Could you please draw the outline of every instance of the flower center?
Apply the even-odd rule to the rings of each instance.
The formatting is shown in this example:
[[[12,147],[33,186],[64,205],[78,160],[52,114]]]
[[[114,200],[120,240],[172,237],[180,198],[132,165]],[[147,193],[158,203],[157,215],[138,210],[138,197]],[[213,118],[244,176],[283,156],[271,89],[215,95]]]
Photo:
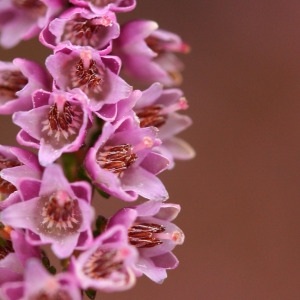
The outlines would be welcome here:
[[[4,70],[0,72],[0,99],[2,99],[5,101],[11,100],[17,98],[17,97],[16,93],[24,88],[24,87],[28,82],[27,78],[19,71],[15,70],[16,71],[8,70]]]
[[[163,125],[164,125],[167,119],[167,115],[165,114],[161,114],[162,106],[160,105],[151,105],[151,106],[144,107],[142,111],[137,112],[137,115],[140,120],[140,127],[145,127],[154,126],[158,128]]]
[[[80,219],[77,200],[72,200],[66,192],[60,191],[53,195],[51,195],[49,199],[45,203],[42,209],[42,215],[43,219],[42,224],[48,229],[54,229],[52,228],[68,230],[67,229],[77,230],[79,227],[79,223]]]
[[[97,279],[109,277],[111,273],[116,272],[114,271],[119,272],[123,267],[123,261],[118,258],[118,251],[116,250],[106,250],[98,248],[92,255],[91,255],[86,263],[83,267],[83,272],[88,276],[94,279]]]
[[[104,71],[98,67],[97,66],[94,60],[90,59],[89,62],[85,61],[82,59],[80,59],[75,66],[75,67],[72,73],[73,76],[72,85],[73,88],[79,88],[83,90],[84,92],[88,94],[90,92],[96,93],[100,93],[104,90],[102,86],[104,81]]]
[[[54,136],[59,141],[62,135],[66,140],[72,135],[76,134],[80,125],[80,118],[81,112],[77,111],[73,106],[72,108],[71,102],[65,101],[60,111],[56,103],[51,106],[49,111],[47,120],[42,122],[43,125],[42,132],[47,131],[47,136]]]
[[[101,168],[108,170],[118,175],[119,175],[127,169],[136,161],[137,157],[136,153],[132,153],[133,147],[129,144],[120,144],[122,145],[110,146],[105,146],[97,152],[96,159],[97,163],[99,164]]]
[[[8,240],[6,240],[0,239],[0,260],[4,259],[8,254],[14,252],[13,245],[12,247],[12,242]]]
[[[49,292],[42,291],[35,295],[29,297],[29,300],[72,300],[70,296],[66,291],[62,290],[58,290],[53,293],[51,291],[51,295],[49,295]]]
[[[162,225],[160,225],[153,223],[138,223],[140,224],[136,224],[129,228],[128,233],[128,235],[129,243],[134,246],[138,248],[148,248],[153,247],[164,243],[155,235],[163,232],[167,229]]]
[[[41,1],[37,0],[14,0],[12,1],[14,5],[21,9],[25,9],[29,11],[34,15],[36,15],[41,16],[46,14],[47,8],[45,4]]]
[[[86,19],[77,14],[75,18],[67,22],[65,26],[65,30],[63,40],[69,40],[73,44],[83,46],[88,46],[97,47],[102,36],[106,32],[105,28],[112,25],[112,20],[108,17],[104,16],[99,18],[98,17],[90,19]]]
[[[9,195],[15,191],[16,191],[16,187],[11,183],[5,180],[0,176],[0,190],[1,198],[6,198],[7,195]],[[7,168],[10,168],[23,165],[22,164],[22,163],[17,160],[10,160],[6,158],[0,156],[0,171]]]

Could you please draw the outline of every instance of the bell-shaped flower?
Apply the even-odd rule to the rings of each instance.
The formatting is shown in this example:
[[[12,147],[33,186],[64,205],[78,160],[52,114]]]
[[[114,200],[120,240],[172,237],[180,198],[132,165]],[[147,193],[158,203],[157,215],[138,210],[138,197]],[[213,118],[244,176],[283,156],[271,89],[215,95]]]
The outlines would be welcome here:
[[[72,46],[62,46],[57,48],[54,54],[49,56],[46,60],[46,66],[54,79],[56,87],[62,90],[69,91],[73,89],[79,88],[86,94],[89,99],[88,105],[91,111],[96,112],[100,111],[103,106],[107,104],[115,104],[121,99],[127,98],[132,93],[132,87],[127,84],[122,78],[118,76],[121,66],[121,62],[119,58],[114,56],[101,56],[99,52],[90,47]]]
[[[178,267],[178,261],[172,251],[176,245],[181,245],[184,241],[184,235],[181,229],[171,222],[175,219],[180,211],[180,205],[169,203],[163,203],[159,201],[148,201],[135,207],[124,208],[117,212],[113,217],[108,220],[107,229],[118,225],[122,225],[128,230],[128,239],[129,243],[137,248],[139,256],[135,266],[136,272],[140,275],[144,274],[157,283],[161,283],[167,276],[166,270]]]
[[[26,59],[16,58],[11,62],[6,62],[0,61],[0,114],[10,114],[16,111],[22,111],[32,109],[32,103],[31,94],[36,90],[41,88],[48,89],[51,87],[52,82],[48,73],[37,63]]]
[[[156,82],[159,82],[166,86],[172,86],[180,84],[182,80],[181,72],[183,68],[183,64],[177,57],[175,53],[185,53],[189,51],[189,46],[183,42],[179,36],[175,34],[158,28],[158,24],[154,21],[142,20],[135,20],[124,24],[121,28],[121,33],[118,39],[115,41],[113,50],[122,60],[124,71],[135,80],[149,84]]]
[[[182,138],[174,136],[184,130],[192,124],[192,119],[188,116],[177,113],[177,111],[184,110],[188,108],[187,102],[181,90],[175,88],[163,90],[163,86],[159,83],[155,83],[142,93],[142,95],[137,100],[133,108],[140,122],[141,127],[155,126],[158,130],[158,136],[161,140],[162,144],[154,148],[164,156],[169,159],[170,163],[169,168],[174,167],[174,159],[185,160],[193,158],[195,155],[194,149],[186,142]]]
[[[134,9],[136,5],[136,0],[85,0],[70,0],[70,2],[77,6],[87,7],[91,9],[94,13],[99,14],[100,14],[107,11],[120,12],[128,12]]]
[[[92,244],[76,258],[72,257],[69,269],[75,276],[82,289],[87,289],[89,288],[107,292],[122,291],[131,288],[135,283],[136,278],[133,270],[137,256],[136,248],[128,244],[128,239],[126,229],[122,226],[118,225],[111,228],[95,238]]]
[[[128,117],[114,124],[108,123],[104,125],[102,133],[92,148],[88,151],[85,161],[85,166],[88,174],[91,178],[93,183],[101,189],[110,194],[126,201],[135,201],[139,195],[145,198],[155,200],[167,200],[168,194],[163,184],[156,175],[168,167],[169,161],[161,155],[152,151],[154,147],[160,145],[160,140],[156,137],[157,131],[154,127],[140,128],[135,119]]]
[[[31,245],[26,241],[25,236],[23,232],[19,230],[14,230],[0,222],[0,237],[1,241],[0,246],[0,287],[3,283],[16,281],[22,279],[26,262],[31,258],[41,258],[41,253],[39,248]]]
[[[0,212],[0,218],[4,224],[8,225],[14,228],[21,228],[26,230],[26,236],[28,241],[33,245],[37,245],[50,244],[53,251],[58,258],[65,258],[71,255],[75,249],[82,250],[92,240],[91,225],[94,213],[93,209],[90,204],[91,198],[91,186],[86,182],[77,182],[69,183],[65,177],[60,166],[54,164],[46,167],[43,175],[42,180],[26,179],[20,181],[19,186],[20,193],[23,201],[11,205]]]
[[[19,181],[24,178],[29,178],[40,179],[42,175],[42,168],[39,163],[36,155],[24,149],[16,147],[12,147],[8,146],[0,145],[0,199],[3,202],[0,202],[0,210],[7,206],[11,201],[18,202],[18,196],[14,194],[17,190]],[[15,200],[11,199],[10,200],[7,198],[16,198]]]
[[[72,275],[66,272],[58,274],[54,276],[49,273],[44,267],[38,259],[30,259],[27,263],[23,281],[7,283],[2,286],[2,295],[0,294],[2,300],[19,300],[23,299],[38,300],[46,299],[65,300],[81,300],[82,298],[80,290],[74,281]]]
[[[57,18],[50,22],[42,31],[40,35],[40,41],[46,46],[53,49],[58,45],[62,43],[71,44],[81,46],[89,46],[98,50],[102,56],[110,52],[112,47],[112,40],[118,37],[120,32],[119,24],[117,22],[115,14],[109,11],[100,15],[92,12],[84,8],[75,7],[67,10]]]
[[[0,43],[3,47],[10,48],[15,46],[22,40],[27,40],[37,35],[50,19],[57,15],[65,5],[65,0],[36,0],[32,1],[26,0],[2,0],[0,7]]]
[[[33,98],[34,106],[32,110],[21,112],[16,112],[13,116],[13,122],[22,128],[17,137],[18,142],[23,145],[33,147],[39,149],[38,155],[40,163],[44,166],[50,164],[60,157],[62,153],[69,152],[73,152],[77,150],[82,146],[86,133],[87,128],[89,124],[89,113],[86,102],[87,100],[85,94],[63,92],[58,90],[51,92],[40,90],[34,93]]]

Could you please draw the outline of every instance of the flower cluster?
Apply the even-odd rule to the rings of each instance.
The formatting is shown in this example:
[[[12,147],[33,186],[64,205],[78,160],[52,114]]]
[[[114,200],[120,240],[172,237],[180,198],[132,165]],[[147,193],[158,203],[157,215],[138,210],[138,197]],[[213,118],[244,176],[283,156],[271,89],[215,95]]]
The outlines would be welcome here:
[[[160,283],[167,277],[166,270],[176,268],[178,261],[172,251],[175,246],[184,243],[184,234],[173,222],[180,210],[180,205],[168,203],[168,193],[158,174],[165,170],[173,169],[176,160],[187,160],[195,155],[190,145],[176,135],[191,125],[191,118],[179,112],[188,108],[187,100],[177,86],[181,81],[182,64],[175,53],[188,53],[189,47],[175,34],[158,28],[157,22],[145,20],[135,20],[119,25],[117,15],[135,9],[136,0],[3,0],[0,9],[0,44],[8,49],[23,40],[38,36],[40,42],[53,52],[45,60],[44,66],[25,58],[16,58],[11,62],[0,62],[0,114],[12,115],[12,122],[21,128],[16,137],[19,146],[0,145],[0,299],[8,300],[21,299],[81,299],[84,292],[93,300],[97,291],[114,292],[131,288],[138,277],[144,274],[155,282]],[[134,202],[139,198],[142,203],[122,208],[112,216],[105,217],[98,213],[91,202],[95,191],[103,197],[113,196],[127,202]],[[52,265],[43,245],[50,245],[52,252],[61,263],[58,267]],[[145,90],[132,88],[136,84],[146,84]],[[126,82],[120,74],[128,77]]]

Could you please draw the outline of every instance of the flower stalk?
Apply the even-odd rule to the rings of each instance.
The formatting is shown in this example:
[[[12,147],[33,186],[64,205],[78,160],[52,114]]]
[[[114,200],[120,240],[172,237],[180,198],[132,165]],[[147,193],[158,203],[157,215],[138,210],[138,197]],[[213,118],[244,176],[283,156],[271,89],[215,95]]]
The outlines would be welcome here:
[[[88,1],[84,0],[28,0],[24,1],[8,0],[0,6],[0,45],[5,48],[15,47],[20,41],[38,37],[40,43],[52,51],[43,65],[24,58],[16,58],[10,62],[0,61],[0,114],[11,116],[12,122],[21,128],[16,137],[18,146],[0,145],[0,292],[0,298],[4,300],[29,299],[64,299],[81,300],[85,294],[91,299],[95,299],[96,293],[122,291],[132,288],[138,277],[144,275],[158,283],[162,283],[167,276],[167,270],[176,268],[179,262],[172,250],[184,242],[184,232],[172,222],[180,212],[180,205],[168,202],[169,194],[158,175],[163,171],[174,169],[177,160],[187,160],[193,158],[195,153],[192,147],[177,135],[191,125],[191,118],[183,113],[189,106],[180,87],[183,65],[177,54],[189,52],[189,46],[176,34],[159,28],[154,20],[133,20],[123,24],[119,24],[118,15],[135,9],[137,0]],[[111,216],[103,216],[93,205],[92,199],[96,198],[95,191],[105,198],[113,196],[124,201],[124,207]],[[52,264],[45,250],[46,245],[50,246],[52,254],[58,258],[60,265]],[[141,83],[145,86],[144,90],[137,89],[136,85]],[[138,198],[142,204],[133,205]]]

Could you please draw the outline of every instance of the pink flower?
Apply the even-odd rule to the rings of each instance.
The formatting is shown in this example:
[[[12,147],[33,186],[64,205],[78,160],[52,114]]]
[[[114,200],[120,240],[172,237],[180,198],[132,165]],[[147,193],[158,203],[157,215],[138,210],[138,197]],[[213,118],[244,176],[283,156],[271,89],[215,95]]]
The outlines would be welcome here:
[[[128,231],[128,237],[129,243],[137,248],[139,255],[135,267],[138,274],[144,274],[154,281],[160,283],[167,277],[166,269],[175,269],[178,265],[178,261],[172,251],[176,245],[181,245],[184,241],[184,234],[178,227],[171,222],[177,216],[180,211],[180,206],[175,204],[167,203],[163,203],[159,201],[148,201],[135,207],[124,208],[117,212],[109,221],[107,225],[108,230],[112,226],[123,225]]]
[[[164,30],[158,29],[158,25],[155,21],[139,20],[135,20],[127,23],[121,27],[121,32],[120,37],[114,42],[114,51],[122,60],[124,71],[135,80],[146,83],[152,83],[157,81],[166,86],[172,86],[180,84],[182,80],[180,71],[183,69],[183,65],[173,52],[185,53],[189,51],[187,44],[183,43],[179,36],[173,33]]]
[[[160,140],[155,137],[157,133],[154,127],[140,128],[134,119],[129,117],[120,121],[113,125],[109,123],[105,124],[101,135],[92,148],[88,151],[85,162],[86,169],[94,184],[106,192],[126,201],[131,201],[136,200],[139,195],[148,199],[157,200],[165,200],[169,197],[163,183],[155,176],[167,168],[169,161],[159,154],[152,151],[154,147],[160,144]]]
[[[162,85],[158,83],[155,83],[142,93],[142,95],[137,100],[133,108],[136,113],[142,127],[154,126],[158,128],[158,137],[163,142],[154,149],[170,160],[169,169],[174,168],[174,159],[185,160],[192,159],[195,155],[194,149],[186,142],[182,138],[174,136],[184,130],[192,124],[192,120],[189,116],[180,114],[176,111],[184,110],[188,108],[187,102],[180,89],[163,89]]]
[[[34,299],[49,299],[80,300],[82,299],[79,288],[74,282],[74,278],[68,273],[62,273],[54,276],[49,273],[45,269],[37,259],[28,260],[25,272],[25,277],[23,281],[7,283],[2,286],[2,300]]]
[[[0,8],[0,43],[3,47],[10,48],[15,46],[22,40],[29,39],[38,34],[41,30],[53,16],[57,15],[64,6],[64,0],[37,0],[33,1],[27,0],[2,0]]]
[[[110,52],[112,47],[112,40],[118,37],[120,32],[119,25],[117,22],[115,14],[109,11],[100,15],[92,12],[84,8],[79,8],[77,7],[67,10],[57,18],[50,22],[48,26],[43,29],[40,36],[40,40],[44,45],[53,49],[61,43],[70,44],[81,46],[90,46],[100,51],[101,55],[104,55]]]
[[[16,111],[20,111],[27,110],[32,108],[32,102],[31,97],[32,93],[38,89],[50,89],[51,85],[50,77],[46,70],[36,63],[29,60],[19,58],[15,58],[12,62],[6,62],[0,61],[0,114],[10,114]]]
[[[54,79],[56,87],[62,90],[67,91],[78,88],[82,90],[86,94],[89,99],[88,105],[91,111],[96,112],[100,110],[105,104],[115,104],[121,99],[128,97],[132,91],[132,87],[128,85],[125,81],[118,76],[121,65],[119,58],[112,56],[101,56],[99,52],[89,47],[62,46],[57,48],[54,54],[49,56],[46,61],[46,66]]]
[[[23,112],[16,112],[13,116],[13,121],[22,128],[17,137],[20,144],[40,149],[38,154],[40,163],[44,166],[50,164],[60,157],[62,153],[76,151],[82,146],[86,133],[87,128],[89,124],[89,112],[87,108],[86,99],[85,95],[64,92],[62,91],[47,92],[39,89],[33,96],[33,100],[34,106],[31,110]]]
[[[116,12],[126,12],[130,11],[134,9],[136,5],[136,0],[70,0],[70,2],[74,4],[79,6],[88,7],[95,13],[100,14],[109,10]]]
[[[26,150],[17,147],[13,147],[0,145],[0,197],[2,201],[0,204],[0,210],[4,208],[8,205],[15,202],[19,202],[19,197],[16,193],[19,187],[19,181],[24,178],[41,179],[43,169],[39,164],[38,159],[36,155]]]
[[[73,256],[70,265],[70,270],[76,277],[79,285],[84,289],[90,288],[106,292],[121,291],[131,288],[135,283],[135,275],[133,271],[134,264],[137,257],[137,253],[135,248],[128,244],[128,240],[126,230],[123,226],[117,225],[106,231],[95,239],[88,249],[81,253],[76,259]]]
[[[0,285],[6,282],[11,282],[22,279],[26,262],[31,258],[41,258],[41,253],[39,248],[31,245],[26,241],[25,236],[23,232],[19,230],[12,230],[8,239],[4,239],[2,231],[0,229],[0,238],[2,239],[2,243],[0,245]],[[4,225],[0,221],[0,226]]]
[[[13,227],[26,229],[27,240],[33,245],[51,244],[51,248],[57,257],[64,258],[70,256],[75,249],[84,249],[92,238],[91,227],[91,223],[94,214],[93,209],[90,204],[91,198],[91,186],[85,182],[79,182],[69,183],[65,177],[59,165],[50,165],[45,168],[42,180],[26,179],[21,180],[19,186],[20,193],[23,201],[11,205],[0,212],[0,218],[5,224]]]

